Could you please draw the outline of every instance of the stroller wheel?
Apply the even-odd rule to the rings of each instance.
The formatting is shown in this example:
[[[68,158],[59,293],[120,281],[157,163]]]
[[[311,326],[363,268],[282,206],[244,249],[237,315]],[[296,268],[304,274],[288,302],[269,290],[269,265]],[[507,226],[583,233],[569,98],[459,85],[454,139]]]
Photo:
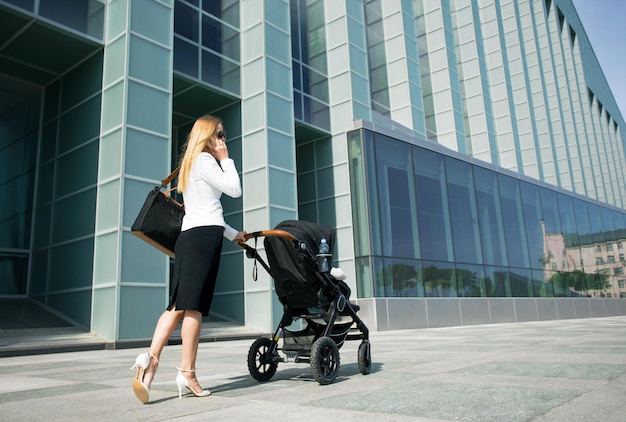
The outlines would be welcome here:
[[[313,344],[311,350],[310,363],[313,376],[317,380],[319,384],[324,385],[331,384],[335,379],[338,373],[340,365],[340,359],[337,344],[329,337],[324,336],[316,340]]]
[[[262,382],[267,381],[272,378],[276,371],[278,364],[274,359],[276,355],[271,351],[276,349],[272,345],[272,340],[268,338],[258,338],[252,345],[249,350],[248,357],[248,368],[252,377],[258,381]]]
[[[369,341],[364,341],[359,345],[358,352],[358,367],[361,373],[365,375],[369,374],[371,369],[371,349]]]

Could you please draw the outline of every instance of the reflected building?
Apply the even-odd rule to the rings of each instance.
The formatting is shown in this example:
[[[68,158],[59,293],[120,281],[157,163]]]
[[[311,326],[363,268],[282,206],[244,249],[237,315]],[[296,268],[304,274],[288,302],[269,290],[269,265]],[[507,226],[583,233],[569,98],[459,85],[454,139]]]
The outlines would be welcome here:
[[[578,242],[574,240],[574,236],[560,233],[549,234],[544,232],[545,242],[544,249],[545,253],[544,258],[545,267],[544,280],[552,284],[555,291],[563,292],[567,296],[585,296],[599,298],[626,298],[626,277],[623,272],[626,262],[624,255],[624,238],[612,236],[612,239],[603,239],[597,242],[593,241],[594,236],[588,236]]]
[[[287,218],[320,222],[336,227],[335,264],[345,270],[354,297],[369,328],[376,330],[619,315],[626,315],[622,245],[626,238],[626,176],[623,132],[625,124],[571,0],[248,0],[0,0],[0,235],[0,305],[23,301],[118,345],[150,339],[154,322],[169,301],[172,261],[131,234],[130,228],[148,192],[175,166],[192,121],[207,112],[221,116],[227,130],[229,151],[242,175],[243,197],[223,200],[228,224],[251,232],[271,228]],[[268,274],[251,279],[252,264],[237,246],[226,243],[210,321],[246,326],[261,332],[272,331],[283,312]]]

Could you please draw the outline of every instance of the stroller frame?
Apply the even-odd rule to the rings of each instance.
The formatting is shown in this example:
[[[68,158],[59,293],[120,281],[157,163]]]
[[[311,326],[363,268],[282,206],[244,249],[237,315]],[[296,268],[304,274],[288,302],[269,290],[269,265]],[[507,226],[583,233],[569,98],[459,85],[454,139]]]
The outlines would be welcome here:
[[[369,341],[369,330],[357,314],[359,306],[349,302],[350,288],[341,280],[337,280],[329,272],[312,271],[321,287],[317,295],[319,299],[317,307],[291,307],[282,300],[284,312],[279,324],[271,338],[260,337],[251,345],[248,355],[248,368],[252,377],[260,382],[269,381],[274,375],[280,362],[310,363],[313,377],[322,385],[331,384],[338,374],[340,365],[339,350],[346,340],[361,340],[358,350],[358,369],[364,375],[369,374],[371,367],[371,349]],[[316,265],[316,256],[308,243],[285,230],[276,229],[253,232],[246,235],[246,241],[254,237],[256,246],[256,238],[278,236],[291,242],[298,254],[302,254],[304,260],[311,266]],[[274,271],[259,255],[257,249],[238,241],[239,246],[245,249],[247,257],[259,263],[276,280]],[[293,331],[286,329],[299,319],[307,323],[303,330]],[[282,348],[278,341],[283,338]],[[280,351],[286,356],[281,356]]]

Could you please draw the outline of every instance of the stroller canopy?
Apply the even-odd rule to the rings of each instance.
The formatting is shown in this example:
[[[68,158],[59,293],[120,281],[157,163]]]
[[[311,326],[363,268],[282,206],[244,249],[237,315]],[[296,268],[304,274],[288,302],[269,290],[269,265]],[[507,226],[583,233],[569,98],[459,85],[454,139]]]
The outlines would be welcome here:
[[[282,237],[276,236],[269,236],[264,239],[264,244],[270,269],[270,275],[274,278],[276,292],[281,303],[291,308],[305,308],[318,306],[319,302],[318,294],[321,285],[317,275],[317,264],[305,254],[297,250],[297,245]],[[305,243],[308,248],[314,255],[318,253],[319,245],[322,238],[326,239],[331,252],[333,251],[335,234],[333,228],[329,226],[305,221],[287,220],[278,224],[274,229],[286,231],[291,234],[298,240]]]

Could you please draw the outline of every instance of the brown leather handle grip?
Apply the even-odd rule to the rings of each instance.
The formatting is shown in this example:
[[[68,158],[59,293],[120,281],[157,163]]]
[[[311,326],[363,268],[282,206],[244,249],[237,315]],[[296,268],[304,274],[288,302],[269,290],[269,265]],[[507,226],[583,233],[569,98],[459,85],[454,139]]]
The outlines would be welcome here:
[[[247,233],[245,236],[246,241],[252,238],[273,236],[277,236],[282,237],[288,240],[293,242],[297,238],[287,231],[274,229],[275,230],[267,230],[259,231],[251,233]],[[245,242],[237,241],[236,243],[241,247],[245,249]]]

